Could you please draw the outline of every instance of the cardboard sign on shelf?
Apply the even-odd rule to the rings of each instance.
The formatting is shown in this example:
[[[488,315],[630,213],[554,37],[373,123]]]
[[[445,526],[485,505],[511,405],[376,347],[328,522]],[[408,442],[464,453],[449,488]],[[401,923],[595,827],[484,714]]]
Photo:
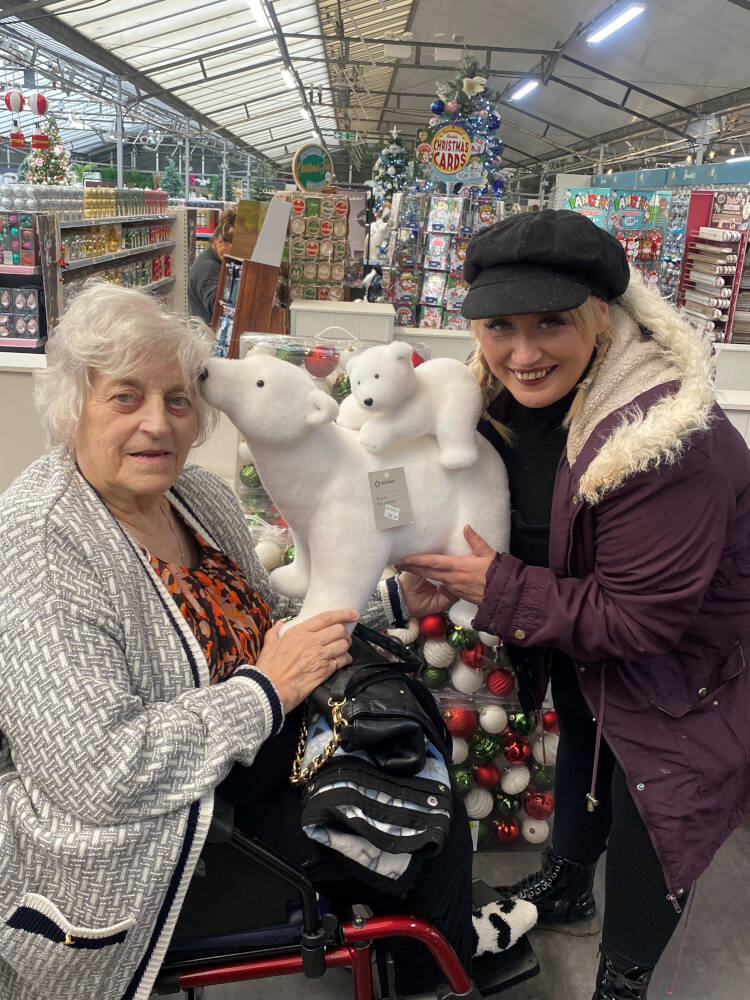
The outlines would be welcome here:
[[[292,162],[292,171],[295,182],[302,191],[319,191],[331,184],[333,180],[334,170],[332,159],[327,150],[319,144],[305,144],[297,149]]]
[[[473,139],[464,128],[454,123],[447,125],[442,125],[430,130],[429,142],[433,181],[452,184],[475,181],[482,177],[484,169],[482,158],[485,146],[483,139]]]

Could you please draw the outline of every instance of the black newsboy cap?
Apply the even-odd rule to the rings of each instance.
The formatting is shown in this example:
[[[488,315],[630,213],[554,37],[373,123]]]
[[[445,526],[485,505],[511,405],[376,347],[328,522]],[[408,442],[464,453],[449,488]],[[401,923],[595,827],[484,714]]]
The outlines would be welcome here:
[[[584,215],[568,210],[544,210],[512,216],[499,222],[474,236],[469,243],[464,264],[464,277],[470,288],[463,302],[462,313],[466,318],[475,319],[506,315],[559,311],[577,308],[591,293],[608,301],[620,296],[628,286],[630,273],[626,254],[617,239],[596,225]]]

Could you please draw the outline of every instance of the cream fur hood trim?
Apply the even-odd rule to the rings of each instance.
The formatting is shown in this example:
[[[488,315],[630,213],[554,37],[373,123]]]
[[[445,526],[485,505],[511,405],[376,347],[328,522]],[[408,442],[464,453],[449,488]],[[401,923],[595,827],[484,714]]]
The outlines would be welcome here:
[[[636,405],[625,410],[620,423],[585,470],[579,485],[579,496],[593,505],[631,476],[678,460],[691,433],[707,429],[714,400],[710,344],[653,290],[649,290],[634,272],[628,289],[610,308],[613,329],[612,342],[586,393],[582,409],[571,423],[567,448],[568,460],[572,466],[592,432],[600,422],[647,390],[673,380],[680,382],[677,391],[652,406],[645,414]],[[638,326],[649,330],[653,339],[644,339]]]

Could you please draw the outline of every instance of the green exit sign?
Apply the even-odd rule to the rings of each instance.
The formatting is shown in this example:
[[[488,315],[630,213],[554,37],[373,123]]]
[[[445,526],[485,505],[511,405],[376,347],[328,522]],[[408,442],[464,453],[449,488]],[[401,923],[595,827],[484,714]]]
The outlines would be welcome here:
[[[334,133],[334,139],[341,141],[356,141],[357,137],[357,133],[354,131],[348,131],[336,130]]]

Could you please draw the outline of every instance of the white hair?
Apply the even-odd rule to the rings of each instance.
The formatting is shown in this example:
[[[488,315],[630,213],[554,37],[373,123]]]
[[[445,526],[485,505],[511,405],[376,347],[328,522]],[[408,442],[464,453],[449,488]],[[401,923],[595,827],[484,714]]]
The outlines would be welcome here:
[[[174,360],[181,368],[187,392],[193,403],[197,417],[196,444],[205,441],[215,426],[218,415],[203,399],[198,390],[199,376],[211,354],[213,334],[201,321],[167,311],[150,294],[101,281],[89,281],[66,309],[49,338],[47,348],[47,368],[34,374],[34,400],[48,443],[63,445],[72,450],[86,400],[91,388],[91,374],[97,373],[109,378],[130,378],[139,371]]]

